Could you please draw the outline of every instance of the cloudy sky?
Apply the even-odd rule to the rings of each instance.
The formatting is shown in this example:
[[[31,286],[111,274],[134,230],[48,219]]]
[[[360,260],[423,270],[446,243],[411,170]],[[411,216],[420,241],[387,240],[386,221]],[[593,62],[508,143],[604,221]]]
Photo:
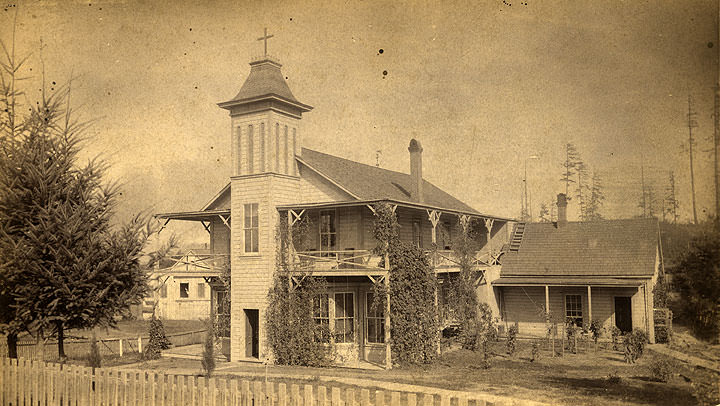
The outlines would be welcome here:
[[[122,217],[143,209],[151,212],[197,210],[227,181],[230,174],[230,130],[228,113],[215,104],[234,97],[249,72],[248,61],[262,53],[262,43],[256,40],[267,26],[273,36],[268,51],[283,63],[283,72],[297,99],[315,108],[303,117],[303,146],[374,165],[378,149],[383,168],[409,171],[408,142],[413,137],[423,142],[425,177],[481,211],[504,216],[519,216],[524,162],[527,156],[528,182],[536,217],[539,205],[565,189],[560,181],[565,142],[573,142],[589,167],[605,180],[607,200],[603,213],[609,218],[630,217],[639,214],[641,164],[648,182],[662,195],[670,170],[675,173],[683,220],[691,219],[691,209],[686,116],[690,94],[697,110],[696,186],[699,217],[712,213],[713,193],[711,152],[713,91],[718,75],[718,1],[471,1],[467,2],[375,1],[32,1],[9,2],[0,16],[0,36],[7,45],[12,42],[13,19],[17,18],[15,43],[18,54],[32,54],[25,68],[28,103],[37,99],[42,58],[48,83],[64,84],[74,75],[72,101],[82,118],[94,121],[84,155],[103,155],[112,166],[110,175],[125,184],[119,212]]]

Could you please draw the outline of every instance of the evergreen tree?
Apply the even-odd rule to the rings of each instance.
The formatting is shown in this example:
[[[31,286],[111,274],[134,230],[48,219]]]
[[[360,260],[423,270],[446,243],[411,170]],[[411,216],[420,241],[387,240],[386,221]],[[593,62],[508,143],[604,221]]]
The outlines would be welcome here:
[[[14,344],[11,337],[23,330],[57,333],[59,357],[64,358],[64,330],[70,328],[90,328],[98,325],[113,326],[116,316],[141,301],[146,291],[146,274],[140,263],[142,248],[153,229],[145,219],[138,216],[125,225],[113,227],[111,221],[118,188],[102,182],[107,166],[96,159],[82,166],[76,163],[85,126],[76,122],[69,106],[70,88],[66,86],[51,94],[43,93],[35,106],[21,108],[17,101],[20,92],[16,89],[17,64],[10,57],[1,74],[0,103],[5,106],[0,121],[0,252],[4,253],[0,266],[0,297],[3,305],[0,329],[8,335],[8,345]]]
[[[605,200],[602,179],[598,172],[593,171],[592,182],[590,189],[590,194],[585,211],[585,221],[601,220],[603,217],[600,211]]]
[[[541,203],[540,208],[539,214],[539,218],[540,222],[550,222],[552,221],[550,211],[547,204],[545,203]]]
[[[666,189],[663,219],[667,213],[667,215],[673,223],[677,223],[678,217],[679,202],[676,196],[675,180],[674,171],[669,171],[668,185]]]
[[[576,147],[571,143],[567,143],[565,146],[565,159],[562,165],[563,167],[563,174],[560,180],[565,183],[565,192],[566,196],[570,197],[570,183],[576,183],[574,177],[578,171],[576,171],[577,163],[580,159]]]

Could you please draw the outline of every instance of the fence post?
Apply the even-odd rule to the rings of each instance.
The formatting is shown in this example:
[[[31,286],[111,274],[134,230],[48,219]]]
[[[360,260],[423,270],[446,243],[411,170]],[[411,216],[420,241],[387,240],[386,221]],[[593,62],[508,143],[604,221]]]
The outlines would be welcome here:
[[[416,406],[417,404],[417,395],[414,393],[408,393],[407,398],[407,406]]]
[[[385,406],[385,398],[384,391],[380,390],[377,390],[375,394],[375,406]],[[447,405],[443,405],[441,406],[445,406]]]
[[[278,386],[278,405],[276,406],[287,406],[287,388],[285,383],[279,383]]]
[[[314,405],[313,386],[308,384],[304,385],[304,405]]]
[[[360,400],[360,406],[369,406],[370,404],[370,393],[368,389],[361,389]]]
[[[327,406],[327,391],[325,386],[318,386],[317,394],[318,406]]]
[[[290,406],[300,406],[302,403],[299,392],[299,386],[296,384],[292,384],[291,386],[290,401]]]
[[[331,392],[331,406],[340,406],[341,402],[340,398],[341,394],[340,389],[336,387],[332,387]]]
[[[355,406],[357,403],[355,399],[355,393],[354,389],[350,388],[346,389],[346,405],[349,406]]]
[[[264,392],[262,388],[262,382],[260,381],[254,381],[252,390],[253,394],[253,398],[255,399],[254,406],[265,406],[266,404],[265,399]]]
[[[123,341],[121,337],[119,340],[119,356],[122,357],[123,357]]]
[[[398,392],[391,392],[391,406],[400,406],[400,393]]]
[[[140,336],[138,336],[138,351],[141,355],[142,353],[142,337]]]
[[[423,406],[433,406],[434,404],[434,395],[425,393],[423,396]]]

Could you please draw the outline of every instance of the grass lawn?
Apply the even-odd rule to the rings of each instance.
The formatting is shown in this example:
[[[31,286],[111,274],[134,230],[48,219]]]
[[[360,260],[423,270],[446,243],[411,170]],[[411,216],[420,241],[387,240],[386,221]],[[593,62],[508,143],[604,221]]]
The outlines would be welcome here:
[[[149,328],[149,320],[120,320],[114,328],[98,327],[94,329],[98,339],[105,338],[136,338],[139,336],[147,336]],[[166,334],[178,333],[205,329],[205,322],[200,320],[162,320]],[[79,339],[86,339],[91,337],[92,333],[92,329],[71,329],[66,332],[66,338]]]
[[[472,392],[479,392],[547,402],[562,405],[696,405],[691,382],[702,380],[720,379],[719,375],[708,375],[694,368],[679,363],[675,374],[667,384],[653,379],[649,366],[651,360],[662,355],[647,353],[635,364],[628,364],[624,362],[622,353],[600,348],[597,353],[591,348],[579,354],[566,354],[562,357],[551,358],[549,351],[542,350],[540,360],[530,362],[531,351],[529,342],[519,340],[516,353],[512,356],[505,355],[505,342],[496,342],[491,369],[479,368],[481,355],[472,351],[460,350],[448,351],[433,364],[424,366],[401,366],[388,371],[365,371],[340,368],[314,368],[271,366],[268,371],[275,374],[282,374],[288,377],[284,382],[299,381],[290,377],[300,375],[314,378],[308,383],[317,383],[317,377],[346,377],[388,381]],[[171,373],[176,369],[190,370],[197,374],[201,373],[200,360],[161,359],[147,363],[145,368],[159,372]],[[246,372],[262,373],[265,367],[238,364],[229,369],[217,371],[218,376],[230,377],[229,372],[241,373]],[[619,380],[608,379],[612,375],[617,376]]]

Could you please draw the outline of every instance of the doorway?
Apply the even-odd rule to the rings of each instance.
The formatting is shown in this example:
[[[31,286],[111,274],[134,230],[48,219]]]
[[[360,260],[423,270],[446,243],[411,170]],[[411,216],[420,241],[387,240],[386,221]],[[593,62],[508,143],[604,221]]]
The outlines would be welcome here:
[[[249,358],[259,358],[259,309],[244,309],[245,319],[246,319],[245,328],[245,355]]]
[[[616,327],[624,333],[632,331],[632,318],[631,297],[614,297],[615,319],[615,323]]]

